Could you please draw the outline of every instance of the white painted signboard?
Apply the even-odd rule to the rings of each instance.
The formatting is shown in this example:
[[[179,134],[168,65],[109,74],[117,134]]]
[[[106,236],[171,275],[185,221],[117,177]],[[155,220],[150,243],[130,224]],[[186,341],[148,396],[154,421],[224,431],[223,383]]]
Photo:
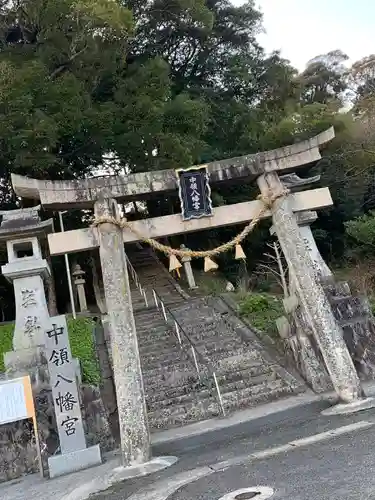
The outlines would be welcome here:
[[[24,379],[16,379],[0,383],[0,425],[33,417],[28,414],[27,401],[25,391]]]

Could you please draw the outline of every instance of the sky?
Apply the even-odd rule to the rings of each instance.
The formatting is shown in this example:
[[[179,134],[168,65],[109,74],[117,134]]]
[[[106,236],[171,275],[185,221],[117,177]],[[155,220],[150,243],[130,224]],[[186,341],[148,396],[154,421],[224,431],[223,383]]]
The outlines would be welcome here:
[[[282,56],[290,60],[292,64],[301,71],[305,68],[307,62],[314,57],[336,49],[340,49],[349,56],[351,63],[375,52],[375,0],[256,0],[256,3],[264,15],[264,27],[267,33],[261,35],[259,39],[266,51],[281,50]],[[244,0],[232,0],[232,4],[239,5],[243,4]]]

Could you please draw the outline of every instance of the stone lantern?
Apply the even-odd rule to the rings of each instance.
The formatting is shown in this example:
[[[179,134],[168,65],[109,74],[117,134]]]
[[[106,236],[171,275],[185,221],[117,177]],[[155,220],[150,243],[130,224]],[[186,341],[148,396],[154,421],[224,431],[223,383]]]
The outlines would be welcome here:
[[[47,262],[42,255],[40,241],[46,238],[48,233],[53,232],[53,220],[41,221],[39,214],[40,206],[31,208],[0,212],[2,219],[0,227],[0,243],[5,243],[7,248],[8,263],[1,268],[3,274],[14,286],[16,313],[13,341],[13,352],[6,353],[4,357],[6,371],[23,373],[29,369],[46,362],[43,358],[44,334],[45,329],[48,325],[49,317],[44,286],[44,280],[50,276],[50,270]]]
[[[82,269],[80,265],[76,264],[73,270],[72,274],[74,283],[77,288],[79,305],[81,312],[85,312],[88,310],[87,305],[85,290],[85,281],[84,277],[86,273]]]

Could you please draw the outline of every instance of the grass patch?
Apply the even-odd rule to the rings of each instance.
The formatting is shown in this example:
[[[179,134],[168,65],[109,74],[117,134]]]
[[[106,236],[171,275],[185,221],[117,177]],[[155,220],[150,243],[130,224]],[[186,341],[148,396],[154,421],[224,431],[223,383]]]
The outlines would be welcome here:
[[[279,339],[279,335],[275,323],[276,319],[284,314],[284,311],[281,297],[276,296],[264,293],[250,293],[238,295],[240,316],[245,318],[257,329],[266,333],[275,338]]]
[[[100,380],[100,374],[95,351],[93,339],[93,322],[90,318],[80,317],[75,320],[71,317],[67,318],[70,343],[73,357],[80,359],[82,374],[82,379],[85,384],[98,385]],[[14,325],[12,324],[0,325],[0,372],[4,372],[4,354],[12,350],[12,344]]]
[[[210,295],[217,296],[225,292],[227,283],[227,280],[223,276],[218,273],[213,272],[209,273],[201,272],[194,270],[194,274],[196,282],[202,295]]]

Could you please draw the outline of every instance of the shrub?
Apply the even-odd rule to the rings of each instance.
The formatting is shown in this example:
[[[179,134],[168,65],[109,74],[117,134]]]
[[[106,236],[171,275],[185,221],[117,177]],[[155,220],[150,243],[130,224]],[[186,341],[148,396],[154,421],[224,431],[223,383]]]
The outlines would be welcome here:
[[[12,343],[13,338],[14,324],[6,324],[0,326],[0,372],[3,372],[5,368],[4,365],[4,355],[5,353],[13,350]]]
[[[93,338],[93,321],[88,318],[80,317],[75,320],[68,316],[68,328],[72,355],[80,360],[82,373],[83,382],[94,385],[98,385],[100,378],[100,374],[95,352]],[[4,372],[4,363],[3,358],[5,353],[12,350],[12,341],[14,328],[14,324],[0,325],[0,371]]]
[[[267,311],[270,307],[270,299],[266,295],[260,294],[249,294],[241,301],[240,306],[240,310],[241,314],[246,315],[261,312]]]
[[[82,373],[82,382],[94,385],[98,385],[100,381],[100,374],[95,351],[93,333],[94,323],[90,318],[80,317],[75,320],[71,317],[68,318],[68,329],[72,355],[80,360]]]
[[[241,298],[239,305],[239,310],[240,316],[245,317],[255,328],[273,335],[277,333],[275,322],[277,318],[283,314],[283,308],[281,299],[276,296],[265,294],[251,293]]]

